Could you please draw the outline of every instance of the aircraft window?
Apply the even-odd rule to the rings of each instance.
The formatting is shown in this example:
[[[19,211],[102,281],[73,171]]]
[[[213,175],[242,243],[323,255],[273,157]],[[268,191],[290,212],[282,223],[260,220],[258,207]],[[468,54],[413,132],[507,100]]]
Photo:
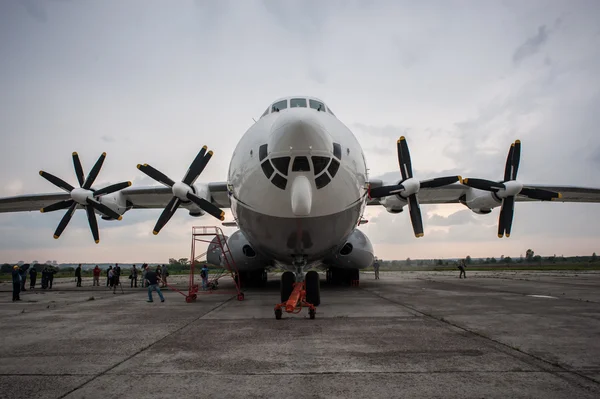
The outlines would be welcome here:
[[[267,156],[267,144],[264,144],[259,147],[259,159],[262,163],[263,159]]]
[[[286,179],[278,174],[275,174],[275,175],[272,180],[272,183],[279,188],[285,191],[287,183],[287,179]]]
[[[310,107],[319,111],[326,112],[325,110],[325,106],[322,102],[310,99],[309,102]]]
[[[340,165],[338,161],[336,159],[332,159],[332,161],[328,169],[328,171],[332,178],[335,177]]]
[[[302,107],[306,108],[307,106],[307,104],[306,99],[300,98],[290,99],[290,108],[298,107]]]
[[[326,167],[329,162],[329,157],[312,156],[313,167],[314,169],[314,174],[317,175],[326,168]]]
[[[282,100],[278,102],[277,102],[272,105],[271,110],[273,112],[277,112],[279,111],[287,108],[287,100]]]
[[[339,143],[333,143],[333,153],[336,158],[341,159],[341,147]]]
[[[271,160],[273,165],[282,175],[286,176],[288,175],[288,171],[291,158],[289,157],[281,157],[277,158],[272,158]]]
[[[269,113],[270,108],[267,108],[263,114],[262,113],[261,118],[263,117]]]
[[[269,160],[267,160],[261,164],[262,169],[264,173],[267,178],[270,178],[274,172],[274,168],[272,166]]]
[[[319,189],[327,185],[331,180],[327,174],[325,173],[315,179],[315,181],[317,189]]]
[[[292,169],[292,171],[297,172],[310,171],[310,166],[307,157],[303,156],[298,156],[296,157],[295,157]]]

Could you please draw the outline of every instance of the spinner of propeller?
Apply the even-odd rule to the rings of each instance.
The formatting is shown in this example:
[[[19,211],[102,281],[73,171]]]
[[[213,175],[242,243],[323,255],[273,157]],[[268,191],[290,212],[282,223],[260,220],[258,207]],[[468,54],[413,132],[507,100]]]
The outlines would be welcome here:
[[[520,195],[536,200],[547,201],[563,198],[560,193],[526,186],[516,180],[520,161],[521,147],[521,140],[516,140],[510,147],[505,167],[504,181],[500,182],[474,178],[463,178],[459,176],[451,176],[436,178],[420,181],[413,178],[411,158],[406,140],[403,135],[397,142],[398,161],[402,177],[402,181],[398,184],[378,187],[369,190],[369,198],[382,198],[397,195],[407,201],[409,208],[409,212],[415,236],[420,237],[424,236],[422,217],[417,195],[420,188],[434,188],[449,185],[458,181],[462,184],[477,189],[492,192],[495,197],[502,202],[498,227],[498,235],[501,239],[505,235],[510,238],[514,210],[515,196]]]

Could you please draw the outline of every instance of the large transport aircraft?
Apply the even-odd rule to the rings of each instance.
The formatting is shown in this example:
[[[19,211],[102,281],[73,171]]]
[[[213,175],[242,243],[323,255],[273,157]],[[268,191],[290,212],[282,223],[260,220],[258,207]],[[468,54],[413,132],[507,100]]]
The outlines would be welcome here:
[[[86,178],[77,153],[72,154],[79,187],[75,187],[48,172],[40,171],[41,176],[64,191],[60,193],[25,195],[0,199],[0,212],[40,211],[47,212],[68,209],[53,235],[58,239],[77,209],[85,208],[94,240],[100,242],[96,214],[106,220],[121,220],[123,214],[132,209],[164,208],[152,232],[157,235],[177,210],[184,207],[191,216],[211,215],[224,221],[223,208],[230,208],[239,229],[226,239],[242,281],[264,282],[267,269],[276,266],[287,269],[281,280],[282,303],[290,295],[294,281],[305,281],[307,301],[316,305],[320,303],[319,277],[312,267],[326,269],[327,281],[345,283],[359,279],[359,270],[372,266],[374,255],[371,241],[356,227],[365,222],[362,216],[366,206],[382,206],[390,213],[401,213],[407,205],[415,236],[422,237],[424,233],[419,204],[461,203],[477,214],[488,214],[496,207],[501,206],[498,227],[498,237],[510,237],[515,201],[600,202],[600,189],[565,186],[546,186],[520,183],[517,179],[521,148],[519,139],[510,145],[503,178],[497,181],[451,176],[422,180],[414,176],[407,141],[403,136],[397,142],[399,169],[398,179],[391,183],[369,178],[364,154],[357,139],[324,102],[314,97],[294,96],[275,100],[241,138],[231,158],[227,182],[196,183],[213,154],[206,146],[201,149],[181,181],[175,181],[148,164],[138,164],[136,168],[162,185],[149,187],[132,187],[129,181],[100,188],[92,187],[107,154],[102,154]],[[209,262],[218,263],[219,253],[211,252]]]

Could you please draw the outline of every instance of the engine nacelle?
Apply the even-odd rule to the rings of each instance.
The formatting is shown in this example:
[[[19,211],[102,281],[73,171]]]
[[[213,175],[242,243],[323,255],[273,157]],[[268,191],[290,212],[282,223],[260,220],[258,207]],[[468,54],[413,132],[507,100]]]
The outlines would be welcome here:
[[[245,237],[242,232],[238,230],[231,235],[231,237],[223,236],[215,237],[209,245],[207,252],[207,259],[208,263],[225,266],[226,256],[231,255],[238,271],[245,271],[261,269],[271,265],[270,261],[258,254]],[[229,248],[230,254],[223,254],[219,239],[223,242],[225,240]],[[230,264],[233,265],[230,258]]]
[[[118,190],[117,192],[109,194],[104,195],[99,197],[95,197],[95,199],[119,214],[122,215],[129,209],[125,198],[123,194]],[[106,216],[97,211],[95,212],[100,215],[103,220],[113,220],[115,219]]]
[[[381,198],[379,202],[383,205],[387,212],[395,214],[399,213],[403,211],[403,207],[407,205],[407,201],[398,195],[393,195],[395,196],[390,196]]]
[[[362,269],[370,267],[373,263],[374,259],[374,253],[372,244],[366,235],[358,229],[353,231],[345,243],[339,248],[334,256],[324,261],[329,266],[341,268]]]
[[[211,203],[211,196],[209,188],[207,184],[199,184],[191,186],[193,193]],[[186,206],[189,211],[189,215],[195,217],[202,217],[206,213],[194,203],[190,201]]]
[[[469,208],[472,212],[479,214],[490,214],[493,208],[501,205],[502,201],[493,193],[485,191],[472,188],[469,188],[463,196],[459,200],[462,204]]]

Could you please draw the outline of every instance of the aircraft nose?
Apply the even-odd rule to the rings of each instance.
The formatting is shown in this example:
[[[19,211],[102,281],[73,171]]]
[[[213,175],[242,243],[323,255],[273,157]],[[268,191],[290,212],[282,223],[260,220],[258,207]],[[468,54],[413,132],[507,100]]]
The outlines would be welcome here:
[[[311,109],[299,108],[295,108],[281,113],[271,127],[271,133],[268,144],[269,150],[274,152],[287,151],[317,151],[321,150],[330,152],[333,144],[331,137],[325,128],[320,122],[318,118],[318,113]]]

